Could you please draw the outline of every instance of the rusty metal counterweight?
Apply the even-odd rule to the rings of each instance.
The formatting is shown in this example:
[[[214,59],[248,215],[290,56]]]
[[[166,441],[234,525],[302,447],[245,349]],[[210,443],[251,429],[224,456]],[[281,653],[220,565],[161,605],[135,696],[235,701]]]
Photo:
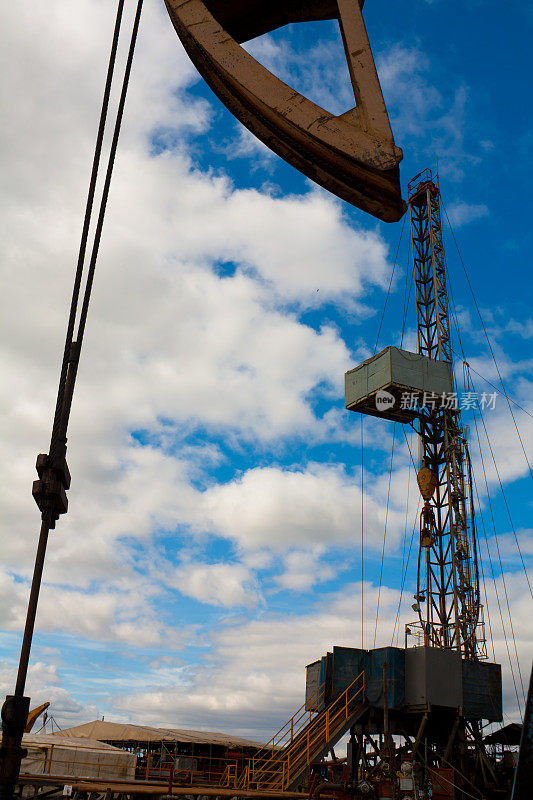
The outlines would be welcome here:
[[[404,154],[395,144],[361,11],[363,0],[276,0],[164,0],[174,27],[192,61],[211,88],[237,119],[270,148],[298,170],[332,193],[361,209],[387,222],[398,221],[407,207],[401,197],[398,166]],[[355,107],[337,116],[320,107],[275,76],[241,47],[240,43],[289,23],[330,19],[338,20],[355,99]]]

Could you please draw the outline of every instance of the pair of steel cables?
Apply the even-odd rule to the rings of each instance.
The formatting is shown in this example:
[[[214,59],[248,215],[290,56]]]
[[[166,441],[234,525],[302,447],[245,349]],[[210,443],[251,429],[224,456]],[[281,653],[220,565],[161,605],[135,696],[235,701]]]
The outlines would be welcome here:
[[[88,266],[85,275],[85,266],[93,208],[102,153],[123,14],[124,0],[119,0],[117,10],[92,166],[70,308],[50,444],[49,454],[38,458],[39,482],[34,494],[40,508],[42,520],[15,690],[15,699],[23,698],[49,531],[54,527],[59,515],[67,512],[66,490],[70,485],[70,475],[66,465],[67,431],[80,356],[109,193],[140,20],[143,0],[138,0],[123,77],[104,181]],[[79,302],[84,273],[85,285],[80,309]],[[77,319],[77,331],[74,339]]]

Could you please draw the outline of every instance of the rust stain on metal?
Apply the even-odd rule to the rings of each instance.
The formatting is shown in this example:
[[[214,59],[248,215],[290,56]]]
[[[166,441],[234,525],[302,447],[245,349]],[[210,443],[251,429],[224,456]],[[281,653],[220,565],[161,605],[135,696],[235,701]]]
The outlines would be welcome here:
[[[173,24],[192,61],[208,84],[232,113],[253,133],[271,149],[304,174],[340,198],[387,222],[399,220],[405,211],[400,189],[399,170],[402,152],[395,144],[361,12],[362,0],[265,0],[165,0]],[[355,107],[336,117],[283,82],[258,62],[239,45],[243,42],[289,23],[338,19],[355,99]]]

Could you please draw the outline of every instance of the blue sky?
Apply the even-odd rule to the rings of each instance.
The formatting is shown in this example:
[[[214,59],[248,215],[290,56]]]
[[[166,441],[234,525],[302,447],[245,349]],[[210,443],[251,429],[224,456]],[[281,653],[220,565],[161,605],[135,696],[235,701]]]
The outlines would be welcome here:
[[[203,83],[181,49],[161,2],[146,2],[96,279],[69,435],[70,511],[51,536],[28,690],[36,703],[51,698],[53,715],[63,727],[96,718],[231,731],[256,738],[270,735],[303,701],[305,666],[335,644],[360,646],[361,595],[364,599],[365,646],[373,645],[387,499],[387,534],[376,645],[402,640],[404,623],[410,619],[415,563],[412,549],[398,626],[394,629],[402,577],[417,508],[414,474],[402,431],[380,420],[365,420],[365,584],[360,590],[360,420],[343,409],[343,374],[373,353],[402,223],[384,225],[320,190],[244,132]],[[39,518],[30,494],[35,455],[47,448],[66,314],[113,18],[113,4],[97,0],[55,0],[43,8],[15,8],[4,14],[3,83],[9,122],[2,134],[3,171],[2,494],[0,593],[0,680],[3,692],[12,688]],[[533,16],[525,4],[465,3],[417,0],[406,4],[366,2],[364,14],[397,143],[403,148],[402,184],[438,159],[443,198],[507,389],[530,464],[532,460],[530,215],[531,149],[528,52]],[[526,564],[531,569],[531,476],[503,396],[485,418],[511,514],[509,520],[489,451],[481,435],[487,479],[523,677],[531,664],[531,597],[511,530],[514,525]],[[246,45],[256,57],[325,108],[341,112],[352,103],[344,59],[334,24],[294,25]],[[463,347],[471,368],[498,387],[499,381],[454,244],[445,230],[448,265]],[[399,343],[410,270],[406,225],[377,347]],[[505,628],[510,626],[472,415],[466,416]],[[491,577],[487,587],[496,657],[503,664],[508,715],[519,714]],[[412,299],[407,314],[404,347],[416,348]],[[473,372],[476,390],[494,391]],[[392,435],[396,449],[389,489]]]

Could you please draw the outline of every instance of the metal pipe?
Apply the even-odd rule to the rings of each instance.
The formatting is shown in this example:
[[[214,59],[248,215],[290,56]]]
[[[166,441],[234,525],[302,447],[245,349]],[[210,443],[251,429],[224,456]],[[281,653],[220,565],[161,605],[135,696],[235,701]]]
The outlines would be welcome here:
[[[425,712],[423,717],[420,723],[416,738],[413,747],[412,751],[412,755],[413,761],[416,757],[416,754],[421,741],[422,736],[424,732],[429,716],[428,712]],[[427,747],[427,738],[426,740],[426,749]]]
[[[317,800],[323,790],[336,791],[347,793],[347,788],[346,784],[338,783],[334,783],[327,781],[323,781],[316,786],[313,792],[312,796],[312,800]]]
[[[24,632],[14,695],[7,696],[2,708],[2,740],[1,755],[0,796],[1,800],[8,800],[12,798],[22,759],[27,752],[21,747],[22,738],[28,717],[30,698],[24,696],[25,687],[38,602],[50,525],[50,517],[42,520],[28,605]]]
[[[15,696],[22,697],[24,693],[34,628],[45,558],[46,550],[50,528],[50,519],[42,520],[36,557],[27,613],[15,690]]]

